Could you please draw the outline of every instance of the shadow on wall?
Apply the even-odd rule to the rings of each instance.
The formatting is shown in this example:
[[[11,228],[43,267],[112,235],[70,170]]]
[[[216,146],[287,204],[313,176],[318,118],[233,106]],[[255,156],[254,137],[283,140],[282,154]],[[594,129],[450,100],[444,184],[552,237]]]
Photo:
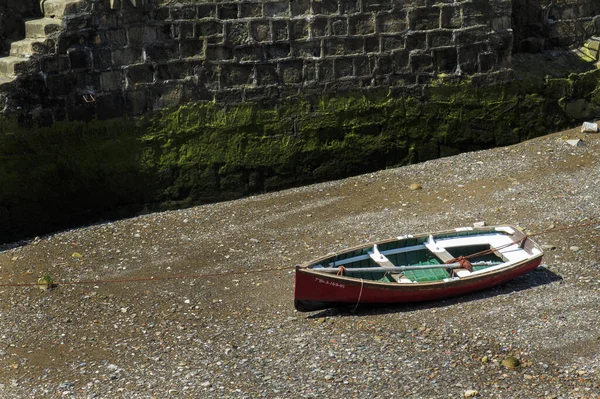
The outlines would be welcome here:
[[[40,1],[36,0],[6,0],[0,3],[0,56],[7,56],[9,52],[11,42],[25,38],[25,28],[24,19],[37,18],[41,17]]]

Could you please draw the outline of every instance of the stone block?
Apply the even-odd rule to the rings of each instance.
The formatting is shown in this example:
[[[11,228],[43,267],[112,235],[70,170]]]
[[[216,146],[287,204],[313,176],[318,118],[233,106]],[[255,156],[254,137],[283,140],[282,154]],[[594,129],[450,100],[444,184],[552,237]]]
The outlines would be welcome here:
[[[214,4],[200,4],[198,5],[197,6],[197,18],[201,19],[208,18],[216,18],[217,16],[217,6]]]
[[[260,103],[269,102],[275,98],[279,98],[279,94],[276,87],[259,87],[255,88],[245,88],[243,95],[244,101],[249,102],[262,102]]]
[[[492,29],[495,31],[506,31],[510,29],[512,29],[512,21],[510,15],[509,16],[505,16],[492,18],[491,23]]]
[[[152,87],[150,91],[150,97],[149,102],[153,110],[157,110],[176,107],[184,102],[184,94],[183,85],[180,81],[176,83],[173,83]]]
[[[249,46],[239,46],[235,48],[233,54],[235,59],[241,62],[254,62],[265,61],[265,52],[263,46],[251,45]]]
[[[244,100],[244,89],[236,88],[231,89],[224,89],[214,93],[214,98],[215,102],[220,103],[229,104],[233,104],[241,102]]]
[[[354,72],[355,76],[360,77],[372,77],[375,70],[376,65],[376,61],[375,57],[361,56],[359,57],[353,57],[353,62]]]
[[[392,35],[388,36],[381,36],[381,52],[389,52],[395,50],[404,48],[404,37],[401,35]]]
[[[156,27],[151,25],[145,26],[135,26],[128,29],[127,33],[130,46],[134,46],[139,45],[145,43],[151,43],[156,41],[158,37]],[[192,34],[188,37],[193,37],[193,24],[192,27]]]
[[[309,60],[305,59],[304,61],[303,59],[303,69],[302,73],[303,78],[303,82],[313,82],[317,80],[317,70],[318,68],[317,61],[313,60]]]
[[[420,7],[411,9],[408,13],[408,24],[410,29],[419,31],[426,30],[437,29],[441,27],[440,18],[440,8],[436,7]]]
[[[164,63],[170,60],[179,58],[179,43],[176,41],[169,41],[167,42],[158,42],[151,44],[145,45],[144,52],[146,61],[149,61],[159,63]]]
[[[47,75],[58,74],[67,71],[69,68],[69,57],[65,55],[56,55],[58,56],[44,57],[40,60],[40,69]],[[109,53],[110,56],[110,50]]]
[[[72,74],[60,74],[58,75],[50,75],[46,77],[46,87],[51,94],[58,97],[68,95],[75,91],[77,88],[77,82]]]
[[[214,91],[201,87],[200,88],[197,82],[191,80],[187,80],[180,83],[180,85],[182,88],[182,99],[183,103],[196,102],[200,102],[213,101],[214,97]]]
[[[393,9],[392,8],[392,0],[363,0],[363,11],[368,12],[376,12]]]
[[[119,66],[124,65],[135,64],[141,62],[142,58],[142,48],[133,48],[127,47],[129,48],[118,49],[114,50],[112,54],[113,65]]]
[[[195,73],[195,66],[198,65],[197,63],[185,61],[175,61],[164,64],[158,66],[156,75],[158,80],[181,80],[194,75]]]
[[[136,88],[138,89],[129,90],[125,91],[124,96],[125,109],[127,114],[135,116],[146,112],[151,109],[150,104],[151,104],[148,90],[144,88]]]
[[[478,56],[478,62],[479,68],[478,72],[483,73],[490,72],[498,68],[498,57],[496,53],[490,52],[485,53],[480,53]]]
[[[436,30],[432,31],[428,31],[426,36],[427,40],[428,47],[432,48],[452,46],[453,44],[453,31],[449,30]]]
[[[218,90],[219,86],[219,78],[220,66],[211,64],[205,62],[205,63],[199,65],[194,68],[194,73],[197,78],[197,84],[196,84],[199,88],[211,91]]]
[[[255,42],[262,42],[271,41],[271,30],[269,20],[254,20],[250,22],[250,28],[251,36]]]
[[[313,0],[312,5],[312,13],[316,15],[330,15],[337,14],[339,10],[338,0]]]
[[[311,34],[313,38],[323,37],[329,35],[329,19],[325,17],[316,17],[311,21],[310,26]]]
[[[406,12],[403,10],[398,10],[387,13],[383,13],[378,15],[377,20],[378,20],[379,32],[386,33],[403,33],[407,31],[408,27],[406,21]]]
[[[367,35],[375,33],[375,22],[373,14],[362,14],[358,15],[349,17],[349,29],[351,35]]]
[[[272,30],[272,34],[271,36],[273,41],[284,41],[289,40],[290,36],[289,34],[288,21],[284,20],[274,20],[271,22]]]
[[[284,58],[289,58],[291,51],[290,45],[286,43],[277,43],[275,44],[265,45],[264,47],[265,55],[266,59],[272,60],[276,60]]]
[[[99,48],[92,48],[93,69],[98,70],[108,69],[113,65],[112,52],[110,48],[103,47]]]
[[[240,18],[259,18],[263,16],[262,7],[262,3],[249,3],[245,2],[239,4],[240,12]]]
[[[226,3],[224,4],[217,4],[217,14],[219,19],[223,20],[238,19],[239,7],[237,3]]]
[[[263,4],[263,12],[265,17],[289,17],[290,12],[289,11],[289,1],[268,1]]]
[[[432,50],[432,54],[434,66],[433,65],[434,72],[438,73],[446,73],[448,74],[455,73],[458,62],[457,57],[457,51],[455,47],[446,47],[444,48],[437,48]]]
[[[67,53],[69,57],[70,67],[72,69],[90,69],[92,66],[91,54],[89,48],[78,48],[74,49],[70,49]]]
[[[281,76],[280,79],[283,84],[297,84],[302,83],[303,79],[303,74],[304,64],[300,59],[296,61],[288,61],[279,63],[279,68]]]
[[[157,25],[158,42],[159,41],[176,39],[178,34],[178,30],[176,33],[176,30],[172,23],[166,23],[165,24],[161,24]]]
[[[335,72],[333,60],[322,60],[318,62],[318,80],[321,82],[327,82],[335,80]]]
[[[101,39],[103,44],[112,48],[118,48],[123,47],[127,45],[127,34],[125,29],[114,29],[112,30],[107,30],[101,33]]]
[[[181,57],[186,58],[195,58],[204,57],[204,41],[200,39],[195,39],[191,40],[182,40],[180,43],[180,53]]]
[[[124,82],[124,78],[123,71],[120,69],[113,70],[100,73],[100,85],[101,91],[105,92],[112,91],[118,91],[122,90]]]
[[[295,0],[290,2],[290,9],[291,17],[295,17],[309,14],[310,12],[310,0]]]
[[[321,45],[320,40],[310,40],[312,41],[298,42],[294,42],[290,44],[291,50],[291,55],[295,57],[306,58],[317,58],[321,57]]]
[[[380,75],[386,75],[394,72],[394,59],[393,55],[381,55],[378,57],[376,57],[377,67],[377,74]]]
[[[256,65],[256,78],[258,86],[276,85],[280,82],[278,73],[275,65]]]
[[[361,37],[350,37],[345,39],[346,43],[346,54],[350,55],[354,55],[356,54],[360,55],[365,53],[365,39]]]
[[[243,86],[253,85],[254,75],[254,67],[251,65],[229,64],[221,65],[220,82],[221,84],[220,89],[229,88]]]
[[[195,28],[196,24],[193,22],[182,22],[173,25],[174,31],[174,38],[181,39],[192,39],[196,37]]]
[[[335,76],[337,79],[344,78],[353,77],[354,75],[353,65],[353,61],[352,57],[343,57],[334,59],[334,66]]]
[[[197,7],[190,5],[182,5],[181,3],[177,3],[170,8],[170,19],[177,21],[182,20],[192,20],[196,18],[197,12]]]
[[[357,13],[361,11],[360,0],[342,0],[339,4],[339,10],[340,14],[345,15],[353,14]]]
[[[144,64],[134,65],[128,66],[124,68],[125,74],[127,80],[128,86],[134,86],[145,83],[152,83],[154,80],[154,75],[155,71],[152,65]]]
[[[170,11],[168,7],[166,6],[161,6],[154,9],[153,12],[152,18],[156,21],[164,21],[170,18]]]
[[[433,72],[433,62],[432,57],[429,53],[413,51],[409,55],[409,68],[411,73],[415,73]]]
[[[328,38],[324,39],[323,44],[323,56],[341,56],[346,54],[346,40],[343,38],[338,38],[332,37],[334,38]]]
[[[458,63],[462,72],[468,74],[473,74],[479,72],[478,55],[481,53],[487,51],[487,44],[483,43],[478,43],[476,44],[459,46],[457,49],[458,57]]]
[[[427,48],[427,32],[421,31],[413,31],[406,35],[405,40],[405,48],[409,50],[414,50],[423,49]]]
[[[250,43],[249,31],[247,22],[232,22],[226,24],[226,38],[227,42],[233,45],[242,45]]]
[[[347,36],[348,34],[348,22],[346,17],[334,17],[330,19],[331,29],[331,34],[335,36]]]
[[[376,54],[380,53],[381,49],[380,48],[380,37],[376,36],[370,36],[364,38],[364,48],[366,53],[375,54]]]
[[[211,44],[207,44],[205,51],[205,59],[212,61],[223,61],[230,60],[234,59],[233,48],[230,46],[217,44],[215,45]]]
[[[196,32],[197,36],[202,37],[211,37],[217,35],[223,35],[223,23],[219,21],[215,20],[204,20],[206,21],[201,21],[196,24]]]
[[[306,20],[302,19],[303,20],[290,20],[290,28],[291,40],[303,40],[309,38],[309,25]]]
[[[460,2],[452,5],[445,5],[441,8],[440,23],[440,27],[444,29],[457,29],[461,28],[462,24],[461,11]]]
[[[454,43],[459,46],[464,45],[469,45],[482,42],[487,41],[489,37],[489,28],[484,26],[474,27],[476,28],[462,29],[454,32]]]
[[[410,71],[410,51],[405,49],[393,51],[392,55],[394,64],[394,73],[406,73]]]

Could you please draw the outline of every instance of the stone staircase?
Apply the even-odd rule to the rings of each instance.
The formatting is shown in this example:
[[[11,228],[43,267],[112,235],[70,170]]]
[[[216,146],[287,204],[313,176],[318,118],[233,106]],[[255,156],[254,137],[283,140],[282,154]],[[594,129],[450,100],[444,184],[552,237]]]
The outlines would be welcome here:
[[[65,15],[82,12],[84,5],[84,0],[47,0],[42,2],[43,18],[29,20],[25,22],[25,38],[11,43],[9,55],[5,57],[0,57],[0,85],[15,80],[18,75],[31,70],[31,64],[36,55],[47,55],[56,53],[56,38],[60,32],[64,27]]]
[[[595,64],[596,68],[600,68],[600,37],[592,37],[586,41],[582,47],[573,50],[571,51],[581,59],[587,62]]]

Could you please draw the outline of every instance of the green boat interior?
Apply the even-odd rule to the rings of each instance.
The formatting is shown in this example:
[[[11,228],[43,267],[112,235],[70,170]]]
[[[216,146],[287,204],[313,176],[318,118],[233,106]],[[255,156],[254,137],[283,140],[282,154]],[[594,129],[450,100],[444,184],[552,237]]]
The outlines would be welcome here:
[[[418,237],[414,238],[409,237],[383,242],[376,245],[338,254],[313,265],[312,269],[328,268],[325,270],[337,270],[345,276],[367,280],[393,283],[430,282],[440,281],[454,277],[463,277],[472,273],[502,264],[511,260],[495,249],[499,244],[504,245],[513,243],[513,238],[507,234],[492,230],[488,232],[474,231],[459,231],[442,235]],[[456,262],[459,257],[468,257],[468,270],[455,263],[453,268],[446,263]],[[510,252],[520,251],[524,252],[519,245],[515,244]],[[404,266],[412,268],[412,270],[397,270]],[[379,266],[383,271],[378,271]]]

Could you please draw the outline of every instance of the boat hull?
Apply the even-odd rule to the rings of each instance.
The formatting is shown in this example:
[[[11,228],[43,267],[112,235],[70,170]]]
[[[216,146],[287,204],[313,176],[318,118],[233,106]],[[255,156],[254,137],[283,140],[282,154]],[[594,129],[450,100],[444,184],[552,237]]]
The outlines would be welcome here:
[[[295,309],[305,312],[337,307],[356,306],[360,304],[397,304],[437,300],[466,294],[495,286],[501,284],[524,274],[534,269],[540,265],[542,259],[541,255],[503,269],[466,278],[457,278],[446,281],[423,283],[385,283],[323,273],[312,269],[297,267],[295,276],[294,299]]]

